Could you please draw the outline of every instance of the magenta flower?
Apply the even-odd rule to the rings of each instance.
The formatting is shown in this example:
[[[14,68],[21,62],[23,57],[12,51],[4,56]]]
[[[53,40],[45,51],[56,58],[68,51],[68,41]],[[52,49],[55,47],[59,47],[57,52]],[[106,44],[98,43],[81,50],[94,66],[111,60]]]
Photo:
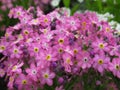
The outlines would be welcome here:
[[[51,21],[49,16],[47,15],[42,15],[39,19],[40,23],[44,26],[46,25],[50,25],[50,21]]]
[[[54,51],[53,49],[48,49],[48,50],[44,51],[44,53],[43,56],[41,55],[42,57],[41,57],[43,60],[45,60],[45,61],[56,61],[57,60],[57,56],[56,56],[57,54],[56,51]],[[41,53],[42,54],[42,53]]]
[[[13,58],[20,58],[22,53],[22,50],[21,52],[20,47],[15,46],[14,45],[12,49],[11,47],[10,53],[11,53],[10,57]]]
[[[71,67],[73,64],[72,60],[72,56],[68,53],[64,53],[66,54],[63,54],[63,62],[64,60],[63,65],[65,68],[66,73],[67,72],[71,72]]]
[[[40,69],[36,67],[35,64],[31,63],[30,68],[27,68],[26,71],[28,74],[28,75],[32,80],[37,81],[39,79],[37,77],[38,73],[38,69]]]
[[[63,20],[66,22],[63,22],[65,26],[66,27],[68,27],[66,28],[72,30],[70,31],[76,30],[79,26],[79,21],[77,17],[76,19],[73,15],[71,18],[64,18],[67,20]]]
[[[77,60],[77,62],[78,66],[82,68],[83,69],[90,68],[92,66],[93,62],[89,54],[89,53],[82,51],[81,50],[82,54],[81,52],[77,57],[78,62]]]
[[[9,75],[9,72],[11,72],[12,67],[17,64],[18,60],[14,59],[11,59],[11,57],[8,61],[4,61],[3,65],[4,64],[5,65],[4,69]]]
[[[19,13],[23,14],[17,18],[19,18],[21,23],[25,24],[29,24],[29,23],[32,19],[32,15],[28,15],[27,13],[23,13],[25,12],[23,11]],[[23,18],[23,16],[24,16],[24,17]]]
[[[23,7],[19,7],[21,6],[14,8],[12,8],[14,9],[10,11],[9,15],[11,18],[12,14],[14,18],[21,18],[19,17],[24,16],[24,12],[25,13],[23,9]],[[14,15],[13,13],[14,11]]]
[[[31,48],[28,48],[30,53],[30,56],[35,56],[36,58],[39,54],[41,47],[36,43],[32,43],[29,47]]]
[[[52,71],[51,73],[49,69],[45,70],[42,70],[41,75],[41,84],[44,84],[42,85],[47,84],[50,86],[54,85],[53,84],[53,81],[52,80],[55,76],[55,75]]]
[[[112,55],[119,56],[120,49],[120,45],[113,45],[115,46],[110,46],[111,48],[110,53],[109,51],[110,55],[114,56]]]
[[[40,23],[38,18],[34,19],[33,19],[28,23],[31,25],[39,25]]]
[[[28,89],[33,88],[31,87],[32,83],[31,81],[30,83],[29,77],[28,77],[23,74],[19,74],[19,75],[15,81],[15,84],[19,85],[18,86],[18,90]]]
[[[108,23],[109,22],[102,22],[102,29],[100,33],[108,37],[114,36],[113,35],[113,33],[112,35],[113,31]]]
[[[2,44],[0,46],[0,52],[2,52],[6,50],[6,45]]]
[[[99,55],[95,55],[94,59],[92,60],[94,61],[93,64],[93,68],[97,70],[101,73],[102,73],[106,70],[108,69],[108,64],[110,61],[109,57],[104,56],[104,54],[102,55],[103,54]]]
[[[116,58],[112,60],[113,61],[109,63],[109,70],[115,75],[113,76],[118,76],[116,77],[120,78],[120,62],[119,58]]]
[[[108,43],[105,42],[101,40],[98,39],[92,43],[92,47],[93,47],[95,52],[98,52],[101,51],[99,52],[104,51],[108,52],[109,50],[109,48]]]

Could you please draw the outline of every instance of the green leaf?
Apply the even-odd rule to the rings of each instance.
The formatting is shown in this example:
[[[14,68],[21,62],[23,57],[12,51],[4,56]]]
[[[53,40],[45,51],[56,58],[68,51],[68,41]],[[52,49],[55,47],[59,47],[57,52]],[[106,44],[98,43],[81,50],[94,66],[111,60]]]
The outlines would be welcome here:
[[[68,8],[69,6],[70,8],[70,0],[63,0],[63,2],[64,6]]]
[[[76,4],[71,10],[71,15],[72,15],[79,9],[80,5],[81,4]]]

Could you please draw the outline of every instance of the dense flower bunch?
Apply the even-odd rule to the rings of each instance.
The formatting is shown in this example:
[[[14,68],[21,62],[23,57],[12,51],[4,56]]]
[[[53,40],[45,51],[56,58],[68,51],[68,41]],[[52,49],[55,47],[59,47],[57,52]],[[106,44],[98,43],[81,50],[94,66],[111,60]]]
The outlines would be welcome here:
[[[1,22],[0,27],[0,31],[5,31],[6,25],[4,22],[5,22],[8,21],[6,22],[10,21],[8,22],[12,22],[9,20],[7,21],[7,20],[6,16],[7,16],[9,10],[15,7],[16,6],[20,6],[26,8],[31,7],[29,6],[34,6],[42,10],[43,10],[43,13],[46,9],[46,7],[50,5],[51,0],[24,0],[26,1],[18,0],[0,0],[0,24]],[[9,24],[9,23],[6,24],[10,25]]]
[[[31,9],[25,11],[22,7],[18,7],[11,10],[9,14],[9,18],[18,18],[20,22],[14,26],[10,26],[6,31],[5,36],[1,38],[0,43],[0,53],[3,54],[3,58],[0,61],[0,76],[2,77],[6,74],[9,78],[8,85],[9,89],[17,88],[19,90],[27,89],[30,90],[37,90],[38,86],[40,88],[46,84],[49,86],[53,85],[53,78],[59,78],[58,82],[62,82],[64,79],[59,77],[59,73],[62,73],[61,77],[68,74],[75,75],[79,75],[81,71],[88,70],[89,68],[93,68],[97,71],[102,74],[106,71],[109,71],[119,78],[120,78],[120,57],[119,59],[120,52],[120,48],[119,37],[114,34],[115,30],[112,30],[108,22],[104,21],[99,21],[97,15],[93,12],[77,13],[70,17],[66,11],[61,9],[57,9],[49,14],[45,15],[39,10],[37,10],[37,13],[32,13]]]

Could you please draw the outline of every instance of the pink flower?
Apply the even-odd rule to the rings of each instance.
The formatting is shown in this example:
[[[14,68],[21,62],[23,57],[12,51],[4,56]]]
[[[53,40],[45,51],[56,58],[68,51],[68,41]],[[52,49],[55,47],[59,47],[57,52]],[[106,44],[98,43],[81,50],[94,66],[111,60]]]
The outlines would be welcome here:
[[[114,56],[112,55],[119,56],[120,49],[120,45],[113,45],[115,46],[110,46],[111,48],[110,53],[109,51],[110,55]]]
[[[71,72],[71,67],[73,64],[72,60],[72,56],[70,54],[66,53],[64,53],[63,56],[63,62],[64,60],[63,65],[65,68],[66,73],[67,72]]]
[[[52,48],[55,50],[57,54],[57,58],[61,58],[61,57],[64,53],[66,48],[63,46],[56,45]]]
[[[50,86],[54,85],[53,84],[53,81],[52,80],[55,76],[55,75],[52,71],[51,73],[49,69],[45,70],[42,70],[41,73],[41,84],[45,84],[45,83],[49,85]]]
[[[5,65],[4,69],[8,74],[9,76],[9,73],[11,70],[13,66],[17,64],[18,60],[17,60],[14,58],[15,59],[9,58],[8,61],[6,59],[3,64]]]
[[[42,15],[39,19],[41,25],[46,26],[50,25],[50,20],[49,16],[45,15]]]
[[[115,75],[113,76],[118,76],[116,77],[120,78],[120,59],[119,58],[115,58],[112,60],[113,61],[109,63],[109,70]]]
[[[23,74],[19,74],[19,75],[15,81],[15,84],[19,85],[18,86],[18,90],[28,89],[32,88],[31,85],[32,85],[32,81],[31,83],[28,76],[27,78],[27,76]]]
[[[79,22],[78,18],[76,18],[72,16],[73,17],[68,18],[70,17],[64,19],[67,19],[63,21],[66,21],[64,22],[63,22],[65,26],[66,27],[68,27],[66,28],[72,30],[70,31],[76,30],[77,30],[77,29],[79,26]]]
[[[0,53],[4,52],[5,51],[7,47],[5,46],[8,46],[4,43],[1,43],[0,46]]]
[[[19,12],[17,12],[22,14],[24,15],[20,15],[19,18],[21,23],[24,24],[30,24],[28,23],[32,20],[32,16],[25,13],[24,12],[25,11]]]
[[[77,55],[78,57],[81,52],[81,48],[74,40],[74,44],[75,45],[71,46],[72,51],[72,55],[77,57]]]
[[[21,68],[24,64],[23,61],[22,63],[15,65],[13,65],[10,71],[11,76],[13,73],[14,73],[18,74],[22,72]]]
[[[28,49],[29,49],[30,55],[31,56],[35,56],[36,58],[39,54],[41,47],[36,43],[31,43],[31,44]]]
[[[94,59],[92,60],[94,61],[93,64],[93,68],[97,70],[101,73],[103,73],[107,68],[108,70],[108,64],[110,59],[109,58],[109,57],[104,56],[104,53],[103,55],[101,54],[99,55],[95,55]]]
[[[23,35],[25,39],[28,39],[33,32],[33,30],[29,27],[24,27],[22,30],[21,34]]]
[[[22,50],[21,52],[20,47],[14,46],[12,46],[14,47],[10,49],[10,53],[11,53],[10,57],[13,58],[20,58],[22,53]]]
[[[47,49],[49,50],[45,50],[43,56],[41,58],[46,61],[56,61],[57,60],[57,56],[55,55],[57,55],[56,51],[55,51],[52,49]]]
[[[112,32],[113,34],[113,31],[108,23],[109,22],[102,22],[102,30],[99,32],[102,34],[108,37],[109,37],[113,36]]]
[[[105,42],[101,40],[97,39],[96,41],[92,42],[92,47],[93,47],[95,52],[100,52],[104,51],[108,52],[109,50],[109,48],[108,43]]]
[[[83,69],[90,68],[92,66],[93,62],[88,52],[81,51],[81,52],[77,57],[78,62],[77,62],[79,67],[81,67]]]
[[[39,25],[40,23],[38,18],[34,19],[33,19],[28,23],[31,25]]]
[[[13,15],[15,15],[12,17],[17,18],[21,18],[19,17],[24,16],[24,12],[25,13],[23,9],[23,7],[19,7],[21,6],[14,8],[13,7],[14,13]]]
[[[26,71],[28,74],[28,75],[32,80],[37,81],[39,79],[37,77],[39,68],[34,65],[36,64],[32,63],[30,64],[30,68],[27,68]]]

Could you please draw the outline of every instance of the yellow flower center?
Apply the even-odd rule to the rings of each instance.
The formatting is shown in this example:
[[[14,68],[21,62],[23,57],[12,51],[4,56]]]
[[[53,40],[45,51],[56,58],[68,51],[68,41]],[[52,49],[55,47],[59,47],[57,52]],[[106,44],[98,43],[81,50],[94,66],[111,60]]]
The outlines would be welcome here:
[[[62,39],[60,39],[58,40],[59,44],[63,44],[64,42],[64,40]]]
[[[47,17],[46,19],[45,17],[44,22],[47,23],[48,21]]]
[[[85,30],[86,28],[86,22],[82,22],[82,30]]]
[[[17,66],[14,66],[12,69],[14,72],[17,68]]]
[[[37,47],[35,47],[34,50],[34,52],[37,52],[35,53],[39,52],[39,48]]]
[[[106,30],[108,33],[110,30],[110,28],[107,27]]]
[[[43,32],[45,35],[47,33],[47,29],[44,29]]]
[[[10,82],[13,82],[14,80],[13,76],[12,78],[11,76],[9,79]]]
[[[27,80],[22,80],[22,84],[25,84],[23,85],[27,84]]]
[[[33,20],[34,23],[38,23],[38,20],[36,19]]]
[[[64,50],[60,48],[58,51],[60,53],[64,52],[62,51]]]
[[[74,64],[77,65],[78,63],[77,59],[76,61],[75,59]]]
[[[51,55],[47,55],[46,58],[46,60],[50,60],[51,59]]]
[[[118,65],[115,66],[116,70],[120,70],[120,66]]]
[[[19,39],[23,39],[23,37],[20,33],[18,36]]]
[[[86,22],[82,22],[82,26],[85,27],[86,27]]]
[[[0,50],[5,50],[5,46],[3,45],[1,45],[0,48]]]
[[[31,41],[31,38],[29,38],[25,41],[28,43],[32,42]]]
[[[24,34],[27,35],[29,34],[29,31],[28,30],[24,30]]]
[[[98,64],[103,64],[103,60],[101,59],[99,59],[98,62]]]
[[[77,51],[79,50],[75,49],[73,50],[74,54],[77,54],[79,52]]]
[[[67,58],[66,61],[67,64],[70,64],[71,61],[70,58]]]
[[[18,11],[17,14],[18,16],[22,13]]]
[[[104,44],[102,43],[100,43],[99,46],[99,48],[103,49],[104,48]]]
[[[18,53],[18,49],[14,49],[13,51],[15,55],[16,54]]]
[[[44,78],[47,78],[45,79],[49,78],[49,76],[46,72],[46,74],[44,74]]]
[[[7,33],[5,33],[5,37],[8,37],[10,35]]]

